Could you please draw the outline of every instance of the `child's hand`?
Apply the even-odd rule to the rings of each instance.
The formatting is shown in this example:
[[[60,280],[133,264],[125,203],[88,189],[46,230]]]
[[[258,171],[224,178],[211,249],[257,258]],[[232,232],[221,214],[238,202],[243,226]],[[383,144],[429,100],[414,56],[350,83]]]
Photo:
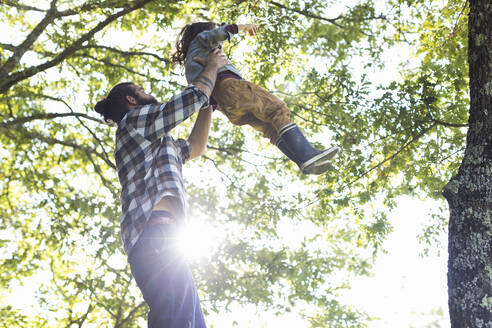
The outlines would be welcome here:
[[[257,32],[258,26],[254,24],[238,24],[238,31],[243,33],[245,34],[249,34],[250,36],[254,36]]]

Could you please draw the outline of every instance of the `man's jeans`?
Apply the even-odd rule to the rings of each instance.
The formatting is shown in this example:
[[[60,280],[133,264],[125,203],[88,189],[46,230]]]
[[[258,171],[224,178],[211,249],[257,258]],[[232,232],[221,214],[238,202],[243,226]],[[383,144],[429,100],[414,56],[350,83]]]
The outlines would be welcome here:
[[[189,268],[182,256],[177,252],[176,241],[176,226],[172,224],[162,224],[146,227],[130,254],[129,259],[132,273],[150,309],[148,316],[148,328],[206,328],[205,322],[196,288]]]

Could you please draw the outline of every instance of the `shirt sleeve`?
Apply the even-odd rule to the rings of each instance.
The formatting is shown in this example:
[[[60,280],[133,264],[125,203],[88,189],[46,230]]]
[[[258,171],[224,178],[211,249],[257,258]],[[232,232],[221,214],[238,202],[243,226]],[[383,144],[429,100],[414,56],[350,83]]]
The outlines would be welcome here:
[[[230,41],[234,34],[238,34],[238,26],[235,24],[227,24],[223,23],[221,26],[215,29],[201,32],[197,36],[201,43],[211,49],[218,47],[220,42],[227,40]]]
[[[127,123],[131,124],[137,131],[141,135],[149,141],[154,141],[161,138],[173,128],[201,109],[209,106],[209,97],[199,88],[193,85],[189,85],[183,92],[173,96],[170,100],[163,104],[154,104],[143,106],[141,108],[130,110],[128,114]]]
[[[183,164],[189,160],[190,159],[191,151],[192,147],[189,141],[185,139],[177,139],[175,142],[176,145],[180,153],[182,161]]]

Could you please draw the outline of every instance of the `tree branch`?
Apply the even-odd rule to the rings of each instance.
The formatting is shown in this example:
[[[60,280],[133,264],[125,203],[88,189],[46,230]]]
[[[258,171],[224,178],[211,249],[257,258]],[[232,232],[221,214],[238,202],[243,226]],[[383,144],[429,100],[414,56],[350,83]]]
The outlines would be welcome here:
[[[145,302],[142,302],[139,304],[131,310],[127,316],[114,327],[117,328],[124,327],[124,324],[130,320],[136,312],[146,304]]]
[[[326,125],[313,121],[314,120],[307,119],[302,116],[296,112],[292,111],[291,113],[295,116],[299,117],[302,120],[306,122],[310,123],[314,125],[320,126],[324,126]]]
[[[312,18],[324,21],[326,21],[340,28],[344,28],[345,27],[336,22],[342,18],[346,19],[350,21],[354,21],[356,19],[352,19],[339,15],[338,17],[334,18],[328,18],[317,15],[309,12],[305,10],[303,10],[291,8],[274,1],[270,1],[269,3],[283,9],[285,9],[289,11],[295,12],[302,15],[306,17]],[[366,17],[366,19],[375,19],[373,20],[380,19],[385,20],[387,16],[381,15],[377,16]]]
[[[71,112],[73,113],[44,113],[34,114],[30,116],[20,117],[11,120],[0,122],[0,128],[10,128],[17,125],[22,125],[29,122],[36,120],[44,120],[62,117],[81,117],[100,123],[105,124],[103,121],[92,117],[84,113]]]
[[[6,102],[7,104],[9,117],[13,117],[13,110],[11,102],[11,100],[8,96]]]
[[[233,186],[238,189],[242,192],[250,197],[254,197],[256,196],[252,194],[240,186],[242,185],[238,180],[238,179],[233,180],[230,176],[220,169],[219,166],[216,161],[206,155],[202,155],[205,159],[211,161],[215,167],[217,171],[221,174],[227,179],[229,180],[230,184],[230,186]]]
[[[3,3],[9,6],[14,7],[20,10],[31,11],[46,12],[47,10],[42,9],[35,7],[17,3],[13,1],[9,0],[4,0]]]
[[[270,1],[269,3],[278,7],[284,9],[295,12],[302,15],[306,17],[312,18],[328,22],[340,28],[346,28],[337,22],[342,18],[348,21],[352,21],[356,20],[349,17],[339,16],[335,18],[328,18],[317,15],[304,10],[297,9],[291,8],[281,4],[274,1]],[[372,19],[387,19],[383,14],[378,16],[366,17],[367,20]],[[376,37],[375,35],[367,33],[361,29],[360,32],[364,35],[370,37]],[[389,41],[389,38],[383,37],[384,40]]]
[[[431,121],[438,125],[441,125],[447,127],[459,127],[457,128],[464,127],[468,127],[468,124],[451,123],[445,122],[438,120],[434,119]]]
[[[91,39],[95,34],[103,29],[111,23],[121,17],[131,12],[141,8],[153,0],[136,0],[134,6],[128,7],[116,13],[109,16],[95,27],[75,41],[69,46],[61,52],[54,58],[44,63],[37,66],[31,67],[19,72],[17,72],[11,75],[0,84],[0,94],[5,92],[15,84],[19,82],[35,75],[40,72],[57,65],[72,55],[82,47],[83,43]]]
[[[122,55],[123,57],[138,56],[150,56],[154,57],[159,60],[166,63],[172,63],[168,59],[161,57],[158,55],[153,53],[141,51],[124,51],[116,48],[100,45],[88,45],[81,48],[84,49],[101,49],[116,53]]]
[[[447,156],[440,159],[439,164],[442,163],[459,152],[463,151],[465,150],[465,146],[462,147],[453,152]]]
[[[0,43],[0,48],[2,48],[9,51],[14,52],[17,48],[17,47],[11,44]]]
[[[79,145],[71,141],[61,140],[48,136],[42,134],[38,132],[33,132],[26,129],[22,127],[21,132],[22,134],[32,139],[37,139],[52,145],[57,144],[64,146],[70,147],[74,149],[78,150],[84,153],[90,153],[95,155],[101,159],[109,166],[114,169],[117,169],[114,163],[110,160],[104,154],[100,153],[89,147]],[[0,126],[0,130],[4,130],[6,135],[7,135],[15,140],[15,136],[11,133],[10,129]],[[19,131],[19,129],[16,130]]]
[[[302,15],[307,17],[316,19],[326,21],[340,28],[343,28],[343,26],[336,22],[342,17],[340,16],[339,16],[335,18],[327,18],[301,10],[297,9],[290,8],[274,1],[270,1],[269,3],[278,7],[284,9],[295,12]]]
[[[102,4],[95,2],[90,2],[75,8],[68,9],[63,11],[57,11],[56,17],[62,17],[80,14],[82,12],[94,9],[109,8],[124,8],[124,2],[118,0]],[[15,3],[14,1],[8,0],[4,0],[5,4],[23,11],[30,11],[47,12],[48,10],[43,9],[27,5]]]
[[[90,153],[89,152],[85,152],[86,155],[89,160],[92,164],[96,173],[97,173],[101,180],[101,181],[105,187],[109,190],[112,190],[117,189],[112,185],[111,181],[107,180],[104,176],[100,166],[94,161]]]
[[[93,307],[92,304],[89,304],[89,305],[86,312],[84,314],[79,320],[78,318],[79,328],[80,328],[84,325],[83,324],[86,320],[88,316],[92,311]]]
[[[78,54],[75,56],[85,57],[94,60],[94,61],[102,63],[107,66],[116,68],[121,69],[129,73],[146,78],[148,80],[154,82],[164,82],[170,85],[172,85],[176,87],[183,88],[186,86],[182,85],[175,81],[159,79],[152,76],[148,76],[145,74],[141,73],[123,65],[112,63],[111,61],[103,59],[100,59],[90,55],[84,54]],[[179,76],[179,74],[172,72],[169,74]]]
[[[245,149],[229,147],[228,148],[212,146],[213,145],[207,145],[207,149],[211,149],[217,151],[225,152],[229,155],[233,156],[238,152],[243,152],[251,154],[257,157],[260,157],[268,159],[277,160],[281,158],[279,157],[275,157],[267,156],[257,153],[249,151]]]
[[[350,103],[348,101],[338,100],[331,100],[332,93],[328,94],[328,97],[322,97],[322,96],[318,94],[322,92],[320,91],[316,91],[311,92],[305,91],[297,91],[294,95],[291,93],[286,92],[277,90],[272,90],[271,93],[276,94],[280,94],[286,96],[290,98],[296,99],[297,96],[306,95],[313,95],[324,102],[324,103],[335,104],[346,104]],[[309,109],[305,106],[300,103],[293,103],[296,105],[308,111],[312,111],[321,114],[328,116],[328,114],[316,111],[312,109]]]
[[[6,75],[11,72],[20,61],[20,60],[25,53],[39,37],[45,29],[56,17],[56,9],[55,5],[57,0],[52,0],[50,7],[45,16],[31,32],[21,44],[14,50],[12,55],[0,68],[0,77],[8,76]]]
[[[102,63],[107,66],[121,69],[135,75],[145,77],[147,78],[147,75],[131,69],[123,65],[119,64],[112,63],[111,61],[103,59],[100,59],[90,55],[86,54],[81,54],[80,56],[94,60],[94,61]]]
[[[94,60],[94,61],[102,63],[107,66],[116,68],[121,69],[135,75],[145,77],[146,79],[150,79],[151,81],[160,82],[164,81],[164,80],[159,79],[152,77],[147,76],[147,75],[134,70],[127,67],[123,65],[119,64],[112,63],[111,61],[105,59],[101,59],[87,54],[76,54],[75,56],[87,58]],[[178,83],[170,81],[166,81],[168,84],[172,84],[176,86],[183,87],[185,86],[183,86],[178,84]],[[171,75],[179,75],[179,74],[171,72]]]
[[[123,8],[127,7],[126,1],[116,0],[116,1],[104,3],[91,2],[87,3],[75,8],[64,10],[66,11],[59,11],[58,14],[59,17],[66,16],[77,15],[81,13],[82,12],[94,9],[113,8],[113,9],[118,8]]]
[[[69,104],[64,100],[60,98],[55,97],[36,93],[28,92],[29,95],[31,95],[44,98],[63,103],[72,113],[46,113],[38,114],[28,117],[18,118],[5,123],[3,123],[8,125],[12,124],[14,125],[21,124],[38,119],[50,119],[58,117],[68,117],[72,116],[76,117],[79,122],[92,136],[96,140],[100,146],[106,158],[110,158],[106,151],[103,143],[95,134],[81,119],[81,117],[100,123],[107,125],[107,123],[99,119],[95,118],[83,113],[79,113],[75,112]],[[57,116],[51,116],[55,114]],[[2,124],[0,121],[0,125]]]
[[[404,144],[398,151],[377,164],[358,176],[353,180],[349,182],[346,186],[350,186],[351,185],[374,170],[378,168],[384,164],[385,163],[392,160],[402,152],[411,144],[420,138],[424,135],[431,129],[436,126],[436,124],[432,124],[431,126],[425,129],[420,133]]]
[[[8,176],[6,180],[5,187],[5,191],[3,195],[1,196],[6,195],[6,198],[8,206],[12,213],[14,212],[14,208],[11,202],[10,197],[10,185],[12,178],[12,172],[14,169],[15,160],[11,160],[9,167],[9,171]],[[4,182],[5,182],[5,177],[3,178]]]

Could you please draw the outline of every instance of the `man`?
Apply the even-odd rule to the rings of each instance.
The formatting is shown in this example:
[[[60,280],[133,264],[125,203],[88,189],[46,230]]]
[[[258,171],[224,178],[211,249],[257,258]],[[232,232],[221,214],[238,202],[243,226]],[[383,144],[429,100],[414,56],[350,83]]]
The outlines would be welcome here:
[[[187,264],[176,252],[175,245],[177,227],[183,222],[187,209],[186,194],[181,172],[182,164],[187,160],[200,156],[205,149],[211,122],[212,109],[209,105],[209,98],[213,90],[218,69],[226,64],[227,60],[220,50],[216,50],[204,59],[196,58],[206,69],[181,93],[174,96],[164,104],[160,103],[140,87],[130,82],[119,84],[112,88],[107,97],[95,105],[95,110],[104,116],[105,120],[117,123],[116,144],[114,153],[120,182],[122,187],[121,198],[122,207],[121,230],[123,243],[133,275],[150,309],[148,316],[148,327],[171,328],[206,328],[196,289]],[[168,132],[195,112],[199,113],[193,128],[187,140],[182,139],[174,140]]]

